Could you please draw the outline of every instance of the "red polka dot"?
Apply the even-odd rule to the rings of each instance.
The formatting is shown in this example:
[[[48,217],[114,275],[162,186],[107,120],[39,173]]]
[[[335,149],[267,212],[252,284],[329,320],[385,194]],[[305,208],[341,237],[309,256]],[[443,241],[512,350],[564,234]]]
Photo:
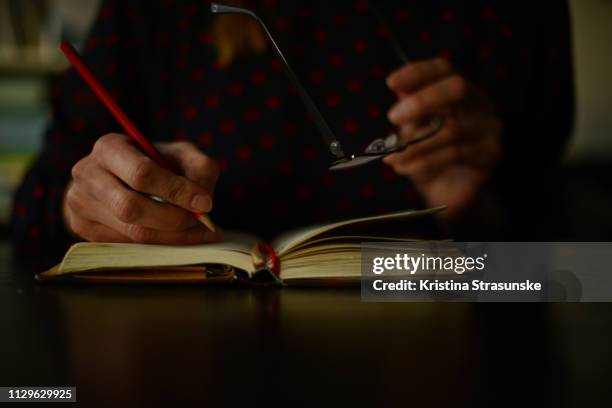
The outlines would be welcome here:
[[[169,115],[169,113],[167,109],[160,109],[155,113],[155,117],[157,121],[164,121],[168,119]]]
[[[304,55],[305,53],[305,48],[303,45],[299,44],[295,44],[292,46],[292,50],[295,55],[300,57]]]
[[[173,138],[179,140],[184,139],[187,137],[187,133],[185,130],[181,129],[176,129],[173,134]]]
[[[316,149],[311,146],[306,146],[302,151],[302,158],[306,161],[311,161],[315,159],[316,155]]]
[[[266,189],[270,187],[270,182],[267,176],[256,175],[255,178],[255,184],[258,188],[262,189]]]
[[[357,131],[359,127],[357,121],[354,119],[346,119],[344,122],[343,127],[345,131],[349,134],[353,134]]]
[[[383,180],[387,182],[390,182],[396,179],[397,179],[398,175],[392,170],[392,168],[385,166],[383,169]]]
[[[252,73],[250,78],[252,82],[256,85],[262,85],[266,80],[266,73],[263,71],[256,71]]]
[[[369,10],[369,5],[367,1],[365,0],[356,0],[354,4],[355,10],[361,13],[366,12]]]
[[[373,118],[380,117],[382,113],[382,110],[378,105],[372,104],[368,106],[368,116],[372,117]]]
[[[447,49],[444,49],[440,51],[439,56],[449,61],[453,59],[453,53],[451,50]]]
[[[282,61],[278,58],[272,58],[271,63],[270,63],[272,68],[275,70],[279,71],[283,69],[283,65]]]
[[[479,58],[485,60],[487,60],[491,58],[492,52],[490,48],[486,47],[482,47],[479,51]]]
[[[269,134],[264,134],[259,138],[259,142],[260,146],[264,149],[271,149],[276,143],[276,139],[273,135]]]
[[[24,206],[20,205],[16,205],[16,206],[15,210],[18,217],[22,219],[26,217],[27,213],[27,209]]]
[[[222,134],[228,135],[234,132],[235,128],[236,127],[234,122],[229,120],[226,120],[221,122],[220,129]]]
[[[314,33],[314,37],[315,41],[319,42],[323,42],[324,41],[327,39],[327,32],[321,29],[316,29]]]
[[[287,136],[293,136],[297,134],[298,127],[296,123],[294,122],[287,122],[283,127],[283,133]]]
[[[496,14],[494,9],[490,7],[486,7],[482,9],[482,16],[486,19],[490,19],[494,18]]]
[[[336,207],[338,211],[343,212],[349,211],[351,209],[352,205],[351,201],[347,198],[341,198],[343,199],[339,199],[336,203]]]
[[[215,108],[219,106],[220,102],[220,98],[218,95],[210,94],[212,95],[207,95],[205,98],[205,106],[208,108]]]
[[[157,39],[158,45],[164,47],[168,47],[170,44],[170,37],[168,33],[159,33]]]
[[[33,196],[37,198],[41,198],[44,194],[44,188],[42,185],[38,185],[34,188],[33,192]]]
[[[85,122],[83,119],[77,118],[72,120],[71,120],[70,124],[73,131],[74,130],[76,132],[80,132],[84,130],[85,126]]]
[[[246,194],[244,189],[243,187],[238,185],[234,185],[231,194],[233,199],[239,201],[243,200],[244,199]]]
[[[32,239],[35,239],[39,237],[40,232],[38,226],[31,226],[30,231],[30,235]]]
[[[119,36],[118,35],[113,33],[114,34],[110,34],[106,39],[106,45],[109,47],[113,47],[117,44],[119,40]]]
[[[384,38],[385,38],[389,35],[388,34],[387,30],[384,25],[380,24],[378,24],[375,29],[375,33],[377,37]]]
[[[348,17],[344,15],[338,15],[340,16],[336,16],[334,19],[336,26],[340,27],[344,27],[347,26],[348,22]]]
[[[443,20],[447,22],[451,22],[455,20],[455,15],[452,11],[448,10],[444,10],[442,13],[442,20]]]
[[[329,64],[334,67],[339,67],[343,65],[344,63],[344,58],[340,55],[336,54],[332,54],[328,59]]]
[[[339,105],[341,101],[341,96],[338,94],[337,94],[333,93],[335,94],[330,94],[327,96],[326,101],[327,105],[331,107],[335,107]]]
[[[254,122],[258,120],[260,116],[260,113],[255,109],[250,109],[246,111],[244,115],[244,120],[247,122]]]
[[[198,41],[203,45],[208,45],[212,43],[212,38],[211,34],[207,31],[202,33],[198,36]]]
[[[115,8],[111,5],[104,5],[100,10],[98,16],[101,19],[106,19],[114,16],[115,12]]]
[[[558,50],[554,48],[551,48],[546,51],[546,56],[549,60],[554,61],[558,60],[559,58],[559,52]]]
[[[362,91],[363,87],[363,85],[361,81],[353,79],[354,80],[349,80],[348,84],[347,82],[347,87],[350,92],[354,93],[358,93]]]
[[[518,58],[524,61],[524,60],[528,60],[530,54],[529,49],[525,48],[522,48],[518,50],[517,55]]]
[[[289,19],[285,18],[278,18],[276,21],[276,27],[279,31],[283,31],[287,30],[290,26],[290,22]]]
[[[92,51],[99,45],[100,41],[100,37],[96,35],[93,35],[88,39],[85,47],[85,51],[87,52]]]
[[[513,33],[513,30],[511,26],[507,24],[505,24],[501,26],[500,30],[503,36],[504,36],[508,38],[512,37]]]
[[[384,77],[386,72],[384,68],[380,65],[374,65],[371,71],[373,76],[378,77]]]
[[[496,69],[496,73],[497,77],[502,78],[506,78],[508,75],[508,67],[505,65],[502,64],[498,65]]]
[[[233,82],[229,84],[228,89],[227,89],[230,94],[234,96],[238,96],[242,94],[243,92],[243,85],[239,82]]]
[[[319,69],[314,69],[310,71],[310,75],[309,75],[311,83],[317,85],[321,83],[324,77],[324,73],[323,70]]]
[[[281,101],[279,97],[274,95],[267,97],[266,101],[266,105],[269,109],[274,110],[275,110],[279,109],[281,105]]]
[[[205,72],[203,67],[196,67],[192,72],[190,78],[194,81],[201,81],[205,78],[204,77]]]
[[[397,19],[402,22],[405,22],[411,19],[412,15],[411,12],[406,9],[400,9],[397,13]]]
[[[115,75],[117,72],[117,64],[115,63],[107,63],[104,70],[106,75],[111,76]]]
[[[288,176],[292,175],[293,171],[293,167],[290,160],[284,160],[280,161],[278,169],[279,169],[279,173],[284,176]]]
[[[432,36],[431,32],[427,31],[421,31],[418,36],[419,41],[424,42],[429,42],[432,40]]]
[[[417,197],[415,191],[411,189],[408,189],[404,194],[404,199],[409,202],[415,202],[417,201]]]
[[[304,200],[308,199],[312,197],[312,191],[308,186],[301,184],[296,187],[296,197],[300,200]]]
[[[353,48],[356,52],[361,53],[365,51],[366,47],[366,43],[364,40],[360,39],[355,39],[354,41],[353,39],[352,46]]]
[[[186,4],[184,10],[185,15],[188,17],[194,17],[197,13],[200,8],[199,9],[198,5],[192,3],[190,4]]]
[[[211,132],[202,132],[198,138],[199,143],[203,146],[205,147],[209,147],[213,142],[213,136]]]
[[[236,154],[238,159],[245,161],[250,159],[252,155],[252,152],[250,148],[246,146],[243,146],[238,148]]]
[[[372,198],[373,194],[373,188],[371,184],[363,184],[359,189],[359,196],[364,199]]]
[[[179,31],[184,31],[188,30],[191,24],[191,22],[189,19],[185,18],[182,18],[178,20],[177,19],[176,26]]]
[[[335,180],[334,177],[331,172],[326,172],[320,177],[319,181],[322,186],[326,187],[330,187],[334,184]]]
[[[223,173],[227,171],[228,169],[228,160],[225,158],[217,158],[217,163],[219,167],[220,172]]]
[[[183,110],[183,115],[185,119],[189,120],[193,120],[194,119],[198,116],[198,112],[196,107],[192,105],[187,107]]]

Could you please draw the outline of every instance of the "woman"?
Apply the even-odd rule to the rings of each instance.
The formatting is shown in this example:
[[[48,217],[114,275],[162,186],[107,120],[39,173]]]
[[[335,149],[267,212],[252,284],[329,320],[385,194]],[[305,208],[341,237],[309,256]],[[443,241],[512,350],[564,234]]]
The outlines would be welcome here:
[[[62,250],[72,240],[189,244],[215,241],[220,238],[190,217],[190,211],[212,211],[211,216],[223,229],[251,230],[266,235],[313,222],[415,207],[449,205],[438,217],[443,228],[472,222],[494,225],[495,238],[508,238],[489,217],[505,220],[506,226],[525,216],[520,205],[539,201],[534,175],[544,176],[555,166],[571,128],[573,108],[567,5],[562,1],[534,2],[527,7],[510,1],[376,1],[376,7],[412,62],[402,65],[383,26],[367,1],[307,2],[266,0],[229,3],[254,9],[266,21],[302,81],[348,152],[358,152],[364,145],[395,127],[406,141],[434,117],[444,117],[444,127],[434,138],[376,163],[346,171],[329,173],[330,155],[255,21],[238,15],[211,15],[208,3],[197,1],[105,1],[84,50],[85,59],[141,129],[176,166],[176,174],[166,171],[142,155],[72,69],[65,74],[54,95],[52,123],[47,132],[43,151],[29,172],[16,196],[14,220],[15,243],[23,250],[54,247]],[[154,193],[169,202],[160,203],[145,197]],[[461,227],[455,233],[475,240],[481,236],[461,234]]]

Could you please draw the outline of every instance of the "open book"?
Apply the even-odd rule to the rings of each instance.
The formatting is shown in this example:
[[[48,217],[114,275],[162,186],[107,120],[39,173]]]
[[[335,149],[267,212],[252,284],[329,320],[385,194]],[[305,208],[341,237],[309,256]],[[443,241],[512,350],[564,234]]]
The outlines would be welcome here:
[[[279,236],[270,244],[263,243],[254,236],[240,233],[227,233],[221,243],[190,246],[172,246],[114,243],[77,243],[70,248],[59,265],[36,276],[41,280],[64,279],[94,282],[226,282],[234,280],[258,281],[270,279],[290,284],[326,281],[358,281],[361,274],[361,241],[421,241],[432,221],[430,216],[445,207],[425,210],[408,211],[354,219],[297,230]]]

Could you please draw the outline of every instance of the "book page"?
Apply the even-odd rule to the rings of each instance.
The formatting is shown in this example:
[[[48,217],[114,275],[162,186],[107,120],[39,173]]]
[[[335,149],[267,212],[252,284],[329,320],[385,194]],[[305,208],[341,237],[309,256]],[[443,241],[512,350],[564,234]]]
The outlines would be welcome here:
[[[249,234],[229,232],[225,234],[223,242],[213,244],[180,246],[132,244],[128,243],[102,243],[84,242],[73,245],[66,254],[56,273],[60,275],[86,271],[149,268],[164,266],[168,267],[175,266],[197,265],[207,263],[229,265],[250,272],[253,268],[250,251],[252,246],[258,239],[254,236]]]
[[[333,231],[343,227],[354,226],[373,226],[378,223],[387,222],[400,221],[432,215],[442,210],[447,207],[440,207],[424,210],[411,210],[368,217],[357,218],[328,224],[324,224],[292,231],[281,235],[274,241],[273,246],[279,256],[282,256],[291,250],[305,243],[326,233],[333,233]],[[367,236],[361,235],[365,238]]]

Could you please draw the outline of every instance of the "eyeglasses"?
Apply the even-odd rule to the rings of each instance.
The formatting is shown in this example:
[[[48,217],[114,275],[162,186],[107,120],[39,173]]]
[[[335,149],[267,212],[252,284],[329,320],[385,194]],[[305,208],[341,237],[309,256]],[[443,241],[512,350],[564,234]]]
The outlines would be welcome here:
[[[334,157],[329,169],[334,170],[346,169],[363,165],[382,158],[388,155],[399,152],[412,145],[423,142],[438,133],[444,124],[444,120],[439,117],[433,118],[425,133],[412,138],[408,141],[401,142],[397,133],[392,133],[385,137],[376,139],[367,146],[363,153],[345,155],[341,144],[316,105],[293,70],[262,19],[249,9],[235,7],[212,3],[210,8],[212,13],[219,14],[241,14],[249,16],[256,20],[263,30],[281,61],[288,77],[311,116],[321,135],[326,146]],[[382,13],[377,8],[372,7],[378,19],[386,31],[395,51],[405,65],[409,62],[398,41],[383,17]]]

